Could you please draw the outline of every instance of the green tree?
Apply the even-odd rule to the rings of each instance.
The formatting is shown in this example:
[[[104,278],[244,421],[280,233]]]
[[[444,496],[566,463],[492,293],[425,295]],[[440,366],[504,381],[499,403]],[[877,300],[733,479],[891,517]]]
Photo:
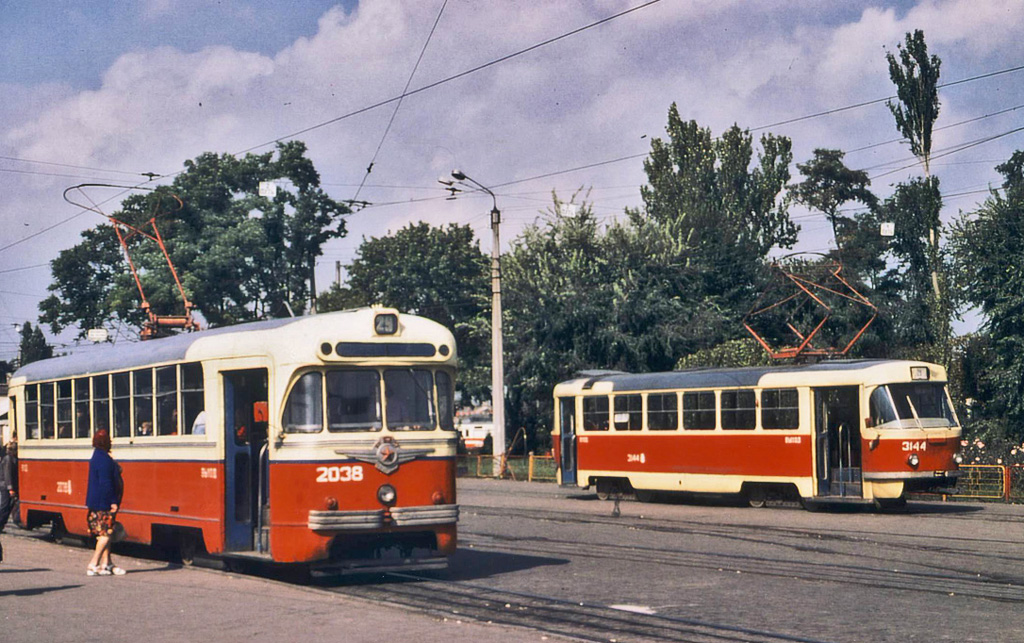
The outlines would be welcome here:
[[[459,386],[466,402],[490,398],[490,311],[489,260],[481,251],[470,227],[454,224],[437,228],[421,221],[405,227],[392,235],[364,240],[357,251],[357,257],[347,268],[347,288],[336,287],[327,294],[327,298],[336,298],[343,306],[381,304],[424,316],[443,324],[454,333],[458,347],[460,364]]]
[[[502,259],[503,308],[505,312],[506,381],[508,385],[507,423],[510,433],[521,427],[525,428],[533,444],[545,444],[551,427],[551,389],[559,381],[567,378],[577,371],[598,366],[606,367],[608,333],[614,317],[612,302],[614,286],[609,261],[597,221],[589,204],[562,201],[554,194],[553,205],[546,213],[543,223],[529,226],[512,242],[510,250]]]
[[[937,299],[934,291],[935,275],[941,271],[945,275],[945,253],[938,252],[929,239],[943,227],[938,216],[942,205],[937,178],[931,177],[914,179],[897,185],[893,195],[884,201],[880,208],[882,220],[894,223],[896,232],[889,242],[888,252],[895,262],[888,272],[887,280],[893,290],[888,300],[887,316],[893,320],[900,345],[935,351],[926,357],[948,364],[948,351],[951,332],[949,298]]]
[[[667,141],[657,138],[652,141],[650,157],[643,163],[649,184],[640,188],[644,206],[643,214],[666,228],[668,233],[690,248],[688,260],[698,275],[699,299],[709,298],[724,309],[735,312],[738,320],[753,300],[763,276],[764,259],[773,248],[789,248],[796,241],[798,229],[791,221],[786,203],[780,196],[790,177],[789,167],[792,160],[791,143],[788,138],[766,134],[760,138],[761,150],[754,159],[752,136],[737,126],[730,127],[719,139],[713,140],[709,129],[700,127],[695,121],[683,122],[674,103],[668,113]]]
[[[25,322],[20,332],[21,338],[19,347],[20,365],[23,366],[33,362],[51,358],[54,354],[53,347],[47,343],[43,334],[41,327],[37,326],[33,327],[30,322]]]
[[[925,174],[925,182],[916,181],[907,186],[903,194],[896,194],[889,204],[914,208],[900,213],[890,208],[889,214],[900,217],[915,236],[920,227],[925,226],[928,252],[921,262],[916,258],[907,265],[912,271],[927,270],[931,284],[931,294],[913,293],[923,297],[927,307],[927,319],[930,327],[928,340],[936,347],[941,362],[949,364],[951,345],[951,320],[953,308],[948,296],[944,296],[946,278],[941,247],[941,222],[939,216],[942,204],[938,179],[930,175],[930,164],[933,126],[939,115],[940,105],[937,91],[941,62],[937,56],[929,56],[923,31],[917,30],[906,34],[904,43],[898,45],[899,57],[890,52],[886,54],[891,79],[896,87],[898,102],[887,104],[895,119],[897,128],[909,143],[913,153],[921,161]],[[918,244],[917,237],[906,236],[903,227],[897,222],[896,237],[907,237],[908,244]]]
[[[166,212],[157,218],[161,235],[190,299],[210,324],[219,325],[302,312],[315,289],[312,267],[325,241],[345,235],[344,215],[350,212],[346,206],[329,198],[319,186],[319,177],[301,142],[280,143],[275,152],[238,158],[207,153],[185,163],[185,169],[172,184],[145,195],[134,195],[124,200],[114,218],[144,229],[155,213]],[[61,252],[52,265],[54,279],[49,288],[53,294],[41,303],[42,319],[56,332],[75,325],[83,336],[89,328],[127,324],[138,328],[144,319],[139,309],[140,299],[132,275],[126,274],[124,258],[112,224],[103,224],[84,232],[82,243]],[[131,257],[137,268],[147,299],[158,314],[181,313],[180,296],[158,245],[137,234],[128,243]],[[261,181],[273,181],[280,186],[273,198],[258,195]],[[174,212],[172,194],[181,198],[185,207]]]
[[[841,206],[852,201],[857,201],[870,208],[877,204],[877,197],[869,190],[870,180],[866,172],[849,168],[843,163],[844,153],[839,150],[818,148],[814,150],[814,158],[806,163],[797,165],[798,170],[806,177],[804,181],[791,186],[792,195],[797,202],[823,213],[831,225],[839,257],[843,258],[844,241],[848,235],[852,236],[854,225],[854,218],[841,215],[840,210]]]
[[[964,299],[981,310],[985,317],[983,338],[972,343],[973,354],[967,356],[968,363],[981,365],[972,369],[965,368],[965,394],[979,401],[974,410],[975,420],[983,422],[982,430],[997,438],[1001,433],[1018,442],[1024,438],[1024,152],[1016,151],[1010,160],[996,168],[1004,176],[1003,195],[994,191],[976,212],[961,216],[954,224],[951,238],[956,269]]]
[[[929,56],[923,30],[916,30],[905,35],[905,43],[898,45],[899,58],[889,51],[886,55],[891,80],[896,87],[898,103],[886,102],[895,119],[897,128],[909,142],[912,153],[922,160],[926,175],[930,176],[930,160],[933,126],[938,117],[940,106],[937,91],[941,62],[937,56]]]

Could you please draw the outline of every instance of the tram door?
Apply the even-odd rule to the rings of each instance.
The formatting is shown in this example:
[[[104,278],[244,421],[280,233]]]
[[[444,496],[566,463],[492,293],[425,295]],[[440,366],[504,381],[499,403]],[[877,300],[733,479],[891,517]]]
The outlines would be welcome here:
[[[261,527],[267,527],[266,515],[268,462],[267,457],[267,384],[268,374],[266,369],[251,369],[222,373],[224,397],[225,462],[225,501],[226,551],[238,551],[263,550]]]
[[[862,497],[859,389],[858,385],[814,389],[815,416],[817,496]]]
[[[575,427],[575,398],[559,398],[560,426],[560,455],[561,481],[562,485],[570,485],[575,486],[577,481],[577,464],[576,457],[577,453]]]

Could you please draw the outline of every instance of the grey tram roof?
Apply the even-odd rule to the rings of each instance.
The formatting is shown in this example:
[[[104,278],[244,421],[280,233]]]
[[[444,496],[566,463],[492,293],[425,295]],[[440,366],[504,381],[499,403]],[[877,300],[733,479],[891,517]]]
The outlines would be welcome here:
[[[588,389],[597,383],[610,383],[613,391],[637,391],[655,389],[732,387],[756,387],[765,375],[781,373],[835,372],[856,370],[875,365],[892,364],[898,360],[863,359],[859,360],[840,360],[797,365],[727,368],[701,368],[676,371],[632,374],[616,371],[583,371],[572,382],[585,381],[583,388]]]
[[[220,335],[276,329],[309,318],[303,317],[266,320],[222,327],[141,342],[124,343],[106,348],[33,362],[17,370],[11,378],[23,377],[29,382],[73,377],[90,373],[130,369],[135,367],[184,360],[190,347],[199,340]]]

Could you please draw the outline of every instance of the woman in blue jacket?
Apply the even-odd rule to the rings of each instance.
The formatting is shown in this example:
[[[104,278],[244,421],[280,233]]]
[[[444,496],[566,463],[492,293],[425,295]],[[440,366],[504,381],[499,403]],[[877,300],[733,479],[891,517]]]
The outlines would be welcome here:
[[[111,446],[109,434],[106,430],[97,430],[93,437],[94,452],[90,461],[86,504],[88,509],[88,522],[90,533],[96,537],[96,549],[87,569],[87,576],[104,575],[125,575],[125,570],[112,564],[110,556],[111,537],[114,532],[116,514],[118,510],[123,489],[120,467],[112,458],[109,453]]]

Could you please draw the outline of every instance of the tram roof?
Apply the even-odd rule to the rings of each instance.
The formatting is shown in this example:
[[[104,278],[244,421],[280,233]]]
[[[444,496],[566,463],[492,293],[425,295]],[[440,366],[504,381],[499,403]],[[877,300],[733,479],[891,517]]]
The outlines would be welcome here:
[[[596,384],[604,384],[601,390],[621,391],[639,391],[665,389],[742,387],[757,387],[766,376],[783,374],[836,373],[859,371],[873,367],[884,367],[918,365],[935,366],[922,362],[895,360],[862,359],[827,361],[809,364],[799,364],[780,366],[765,366],[730,368],[700,368],[677,371],[632,374],[614,371],[597,371],[581,372],[580,376],[561,384],[573,387],[581,386],[584,391],[594,388]]]
[[[298,322],[302,317],[265,320],[221,327],[190,333],[184,333],[143,342],[129,342],[35,362],[18,369],[11,378],[23,377],[31,381],[55,379],[88,373],[127,369],[153,364],[185,360],[189,349],[197,342],[207,338],[238,333],[269,330]]]
[[[259,344],[264,341],[260,333],[299,324],[311,326],[311,332],[325,323],[337,328],[339,321],[359,322],[361,317],[367,317],[367,328],[378,309],[363,308],[301,317],[272,319],[221,327],[141,342],[124,343],[31,363],[17,370],[12,376],[12,382],[21,378],[25,381],[52,380],[108,371],[118,371],[158,364],[195,359],[197,345],[209,347],[208,339],[217,338],[235,343],[249,338],[247,345]],[[413,315],[400,315],[406,323],[417,318]],[[200,352],[205,353],[211,349],[203,348]]]

